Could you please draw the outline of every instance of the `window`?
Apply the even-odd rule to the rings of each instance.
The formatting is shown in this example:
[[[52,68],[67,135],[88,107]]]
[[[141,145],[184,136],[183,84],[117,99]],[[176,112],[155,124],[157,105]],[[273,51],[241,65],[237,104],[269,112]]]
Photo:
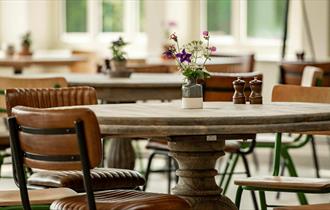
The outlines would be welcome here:
[[[124,21],[123,23],[124,11],[124,1],[112,0],[103,0],[102,3],[102,32],[122,32],[124,28],[123,29]]]
[[[220,35],[227,35],[231,34],[231,0],[208,0],[207,3],[207,27],[209,31],[213,32],[213,34]]]
[[[85,0],[66,0],[65,5],[65,12],[66,16],[65,20],[66,24],[65,23],[66,28],[66,32],[87,32],[87,1]]]
[[[283,33],[284,22],[285,8],[285,0],[248,0],[247,3],[247,33],[248,37],[261,38],[281,38]]]

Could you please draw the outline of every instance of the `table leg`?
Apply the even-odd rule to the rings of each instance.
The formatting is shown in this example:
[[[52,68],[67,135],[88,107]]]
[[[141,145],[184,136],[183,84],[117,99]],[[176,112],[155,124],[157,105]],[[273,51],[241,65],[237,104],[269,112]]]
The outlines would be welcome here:
[[[234,203],[229,199],[221,194],[222,190],[216,183],[215,177],[218,173],[215,168],[216,160],[220,157],[224,155],[225,140],[207,141],[207,136],[178,136],[176,137],[171,137],[168,142],[170,150],[170,155],[178,161],[179,167],[176,173],[179,177],[179,181],[172,191],[174,194],[184,198],[190,203],[194,210],[202,210],[206,209],[211,210],[232,210],[237,209]]]
[[[134,169],[135,161],[135,154],[134,149],[132,145],[131,139],[119,138],[111,138],[110,141],[110,147],[107,160],[107,166],[110,168]]]

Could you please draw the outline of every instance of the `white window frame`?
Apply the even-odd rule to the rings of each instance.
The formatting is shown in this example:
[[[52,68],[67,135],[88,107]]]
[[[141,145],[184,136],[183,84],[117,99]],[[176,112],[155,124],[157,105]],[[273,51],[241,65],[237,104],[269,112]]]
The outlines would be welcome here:
[[[233,49],[240,50],[253,51],[257,53],[277,54],[282,42],[281,43],[281,38],[276,39],[272,38],[258,38],[248,37],[247,32],[247,0],[232,0],[231,17],[231,35],[213,35],[211,40],[212,44],[216,45],[223,49],[228,48],[231,52]],[[207,29],[207,0],[200,0],[201,16],[201,29]]]
[[[140,32],[139,29],[138,19],[139,15],[139,1],[124,1],[124,28],[123,32],[102,32],[102,0],[87,0],[87,32],[83,33],[66,32],[66,26],[65,1],[61,1],[59,14],[61,18],[60,23],[60,40],[65,43],[69,44],[84,43],[91,43],[96,42],[100,44],[109,44],[109,42],[116,40],[120,36],[121,36],[130,43],[133,47],[138,46],[145,46],[147,41],[145,32]]]

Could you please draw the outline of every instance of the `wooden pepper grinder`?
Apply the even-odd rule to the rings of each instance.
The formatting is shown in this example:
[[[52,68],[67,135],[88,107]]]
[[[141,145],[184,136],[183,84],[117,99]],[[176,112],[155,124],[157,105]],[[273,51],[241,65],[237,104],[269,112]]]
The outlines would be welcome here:
[[[252,80],[249,82],[251,90],[251,93],[249,97],[250,104],[262,104],[262,82],[260,79],[259,81],[257,77],[254,77],[254,80]]]
[[[235,90],[233,97],[233,103],[236,104],[245,104],[246,102],[244,93],[245,85],[245,81],[243,80],[239,77],[238,76],[237,80],[233,81],[233,85]]]

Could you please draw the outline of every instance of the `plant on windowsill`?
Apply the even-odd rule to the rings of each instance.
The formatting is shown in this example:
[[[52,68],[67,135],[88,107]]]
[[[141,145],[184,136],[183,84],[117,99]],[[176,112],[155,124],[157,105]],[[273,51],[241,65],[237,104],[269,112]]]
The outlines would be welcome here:
[[[119,37],[118,40],[112,42],[110,48],[112,52],[112,56],[111,63],[110,62],[111,67],[110,76],[113,77],[129,77],[131,73],[126,67],[127,60],[126,57],[126,53],[123,49],[128,43],[124,41],[122,37]]]
[[[166,52],[163,54],[171,58],[175,58],[178,68],[182,74],[185,78],[184,84],[182,86],[182,108],[203,108],[203,95],[202,86],[196,82],[199,79],[204,79],[210,77],[210,73],[206,70],[205,65],[210,58],[211,53],[216,51],[216,48],[214,46],[210,47],[209,42],[210,35],[208,31],[203,31],[203,40],[195,40],[191,42],[180,47],[178,40],[178,38],[175,33],[170,35],[169,39],[173,41],[175,44],[170,46]]]
[[[31,56],[33,54],[30,49],[30,48],[32,44],[31,34],[32,33],[28,32],[26,33],[22,36],[21,43],[21,52],[20,50],[19,55],[24,56]]]

